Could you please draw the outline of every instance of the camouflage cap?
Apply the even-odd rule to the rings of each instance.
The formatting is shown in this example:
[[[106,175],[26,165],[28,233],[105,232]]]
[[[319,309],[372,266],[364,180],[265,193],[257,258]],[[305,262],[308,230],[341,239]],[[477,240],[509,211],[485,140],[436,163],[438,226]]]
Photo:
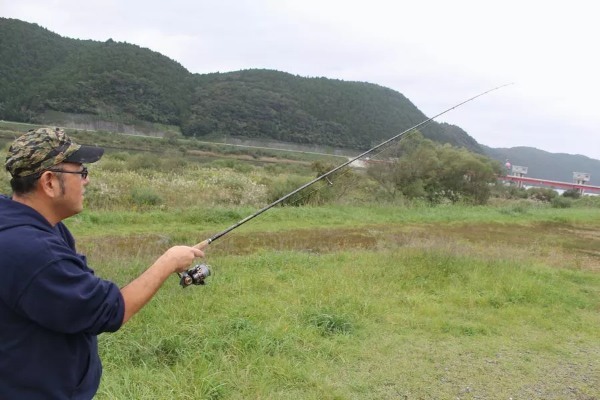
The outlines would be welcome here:
[[[9,148],[5,164],[6,170],[14,177],[22,177],[31,175],[45,170],[62,162],[87,163],[91,163],[99,160],[103,154],[104,150],[98,147],[84,146],[74,143],[61,128],[47,128],[47,127],[28,131],[13,142]]]

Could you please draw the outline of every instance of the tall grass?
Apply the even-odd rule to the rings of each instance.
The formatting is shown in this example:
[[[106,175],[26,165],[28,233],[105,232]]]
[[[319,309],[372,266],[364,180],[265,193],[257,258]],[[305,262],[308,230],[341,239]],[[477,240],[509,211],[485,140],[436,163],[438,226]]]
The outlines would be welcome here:
[[[589,272],[555,269],[529,263],[481,259],[474,254],[450,255],[442,251],[400,248],[383,251],[342,251],[326,254],[283,251],[220,257],[208,287],[163,289],[155,300],[119,333],[102,336],[100,346],[106,369],[98,398],[201,399],[233,398],[310,399],[448,398],[534,398],[555,399],[596,397],[600,374],[598,331],[600,298],[600,276]],[[115,271],[107,264],[98,269],[104,274],[124,274],[121,264]]]

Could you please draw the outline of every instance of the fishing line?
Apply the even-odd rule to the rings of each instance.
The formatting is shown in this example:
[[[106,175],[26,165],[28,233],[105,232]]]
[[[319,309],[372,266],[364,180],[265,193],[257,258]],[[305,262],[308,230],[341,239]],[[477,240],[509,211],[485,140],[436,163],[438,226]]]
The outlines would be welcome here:
[[[296,189],[241,220],[224,230],[197,244],[194,247],[202,249],[242,225],[263,213],[276,205],[281,203],[310,186],[321,180],[326,178],[363,157],[376,151],[391,143],[409,133],[427,125],[437,118],[463,105],[489,93],[513,84],[514,83],[508,83],[485,91],[467,99],[413,126],[388,139],[366,151],[323,174]],[[198,264],[187,271],[183,273],[179,273],[180,280],[180,284],[184,287],[194,284],[200,285],[204,284],[204,279],[210,275],[210,269],[204,264]],[[380,153],[383,149],[376,153]]]

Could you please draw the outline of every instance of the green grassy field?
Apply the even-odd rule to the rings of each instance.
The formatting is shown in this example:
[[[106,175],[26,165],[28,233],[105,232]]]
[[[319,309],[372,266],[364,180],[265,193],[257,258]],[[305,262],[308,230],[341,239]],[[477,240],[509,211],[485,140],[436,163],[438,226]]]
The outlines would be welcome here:
[[[180,288],[175,275],[144,310],[117,333],[101,335],[100,345],[105,371],[98,399],[458,399],[597,399],[600,395],[600,302],[599,245],[600,210],[533,208],[447,206],[435,208],[419,208],[330,206],[326,207],[276,208],[210,245],[206,260],[214,271],[206,286]],[[89,212],[70,222],[83,250],[99,275],[124,284],[145,268],[166,248],[174,243],[194,244],[238,220],[250,209],[190,210],[178,214]]]

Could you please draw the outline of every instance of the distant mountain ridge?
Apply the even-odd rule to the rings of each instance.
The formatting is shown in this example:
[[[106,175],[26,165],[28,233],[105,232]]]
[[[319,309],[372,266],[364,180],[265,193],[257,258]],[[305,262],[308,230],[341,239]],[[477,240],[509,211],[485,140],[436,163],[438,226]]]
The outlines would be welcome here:
[[[131,133],[142,126],[159,131],[176,128],[185,135],[206,139],[225,136],[365,150],[428,118],[401,93],[372,83],[343,81],[321,77],[315,78],[301,77],[278,71],[253,69],[226,73],[192,74],[177,62],[159,53],[132,44],[115,42],[111,39],[103,42],[65,38],[35,24],[13,19],[0,18],[0,119],[23,122],[58,124],[69,127],[94,126]],[[503,163],[506,158],[529,167],[530,176],[570,181],[571,168],[600,178],[600,168],[588,157],[561,155],[516,149],[493,149],[482,146],[460,127],[433,121],[421,130],[427,138],[485,154]]]
[[[573,172],[583,172],[591,174],[589,185],[596,186],[600,186],[600,160],[592,159],[586,156],[561,153],[552,153],[530,147],[496,148],[492,148],[482,145],[485,154],[492,158],[497,160],[503,164],[508,160],[513,165],[523,166],[528,168],[527,177],[552,180],[566,182],[573,182]]]

